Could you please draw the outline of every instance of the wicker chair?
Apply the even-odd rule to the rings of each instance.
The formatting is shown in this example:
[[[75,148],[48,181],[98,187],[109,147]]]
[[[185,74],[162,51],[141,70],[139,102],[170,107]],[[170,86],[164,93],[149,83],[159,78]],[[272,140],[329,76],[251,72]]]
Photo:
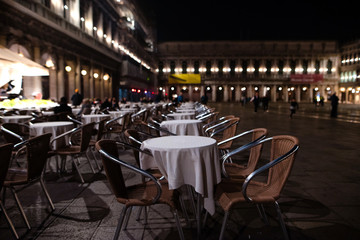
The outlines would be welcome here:
[[[94,127],[95,123],[91,123],[83,125],[79,127],[69,131],[56,137],[52,140],[51,144],[55,141],[67,135],[73,135],[80,132],[80,140],[79,145],[71,145],[60,148],[53,150],[53,154],[61,156],[65,160],[67,156],[70,156],[72,160],[74,166],[79,176],[82,183],[84,183],[84,180],[82,175],[79,170],[78,165],[75,161],[75,159],[79,159],[79,157],[85,153],[88,149],[92,134],[92,131]],[[95,171],[87,155],[85,154],[92,172],[95,173]]]
[[[289,239],[287,231],[284,223],[279,205],[277,201],[291,171],[298,147],[298,138],[291,136],[284,135],[282,136],[276,136],[259,141],[252,146],[255,146],[271,140],[271,151],[270,162],[251,173],[245,180],[244,182],[234,180],[221,182],[216,189],[215,198],[219,205],[225,212],[219,239],[223,239],[226,223],[229,217],[229,214],[235,204],[246,202],[256,204],[262,218],[267,222],[267,218],[264,209],[263,204],[273,203],[276,208],[285,239]],[[268,170],[267,182],[260,182],[253,180],[258,175]]]
[[[235,135],[238,123],[239,123],[240,118],[235,117],[233,118],[227,119],[220,123],[213,126],[217,126],[214,128],[211,127],[211,129],[209,137],[215,138],[218,143],[223,142],[224,142],[224,143],[219,145],[218,148],[221,154],[222,153],[227,153],[231,147],[234,140],[229,140]],[[228,140],[226,143],[223,141]]]
[[[0,147],[0,154],[1,158],[0,165],[0,192],[1,192],[5,178],[7,174],[8,169],[11,158],[13,148],[13,144],[6,144],[1,146]],[[12,233],[16,239],[20,239],[11,220],[8,215],[4,206],[0,198],[0,205],[1,211],[4,215],[7,222],[10,228]]]
[[[29,126],[25,124],[19,123],[3,123],[0,127],[6,142],[9,143],[13,143],[15,144],[23,141],[29,138]]]
[[[240,178],[245,179],[249,174],[255,170],[256,166],[261,155],[262,149],[263,144],[256,145],[255,147],[251,147],[257,142],[265,138],[267,134],[267,129],[263,128],[257,128],[242,133],[218,143],[218,146],[220,146],[228,141],[232,141],[245,136],[251,134],[252,136],[251,142],[240,147],[222,156],[222,172],[225,177],[236,178]],[[246,165],[242,165],[235,163],[233,163],[231,158],[235,155],[241,153],[250,148],[250,152],[247,164]]]
[[[154,176],[147,172],[131,165],[119,159],[117,146],[115,141],[110,140],[101,140],[96,143],[96,148],[100,153],[105,171],[117,201],[124,205],[120,215],[114,238],[114,240],[119,238],[120,233],[125,217],[130,210],[135,206],[145,207],[157,204],[164,204],[168,205],[173,213],[179,233],[180,239],[184,239],[182,228],[179,219],[175,202],[176,198],[176,191],[170,190],[169,189],[167,184],[160,184],[158,180]],[[123,176],[122,168],[126,168],[151,180],[151,181],[127,187]],[[124,223],[128,223],[126,219]],[[130,211],[128,217],[131,213]]]
[[[4,189],[4,197],[6,188],[10,188],[12,192],[22,216],[29,230],[31,228],[24,211],[22,206],[17,196],[16,192],[15,187],[24,185],[27,186],[36,182],[39,181],[41,186],[50,205],[52,210],[55,210],[55,208],[45,186],[42,174],[47,160],[49,148],[51,133],[47,133],[30,139],[18,144],[17,144],[16,148],[22,145],[26,145],[27,157],[27,169],[19,168],[10,168],[7,174],[3,185]],[[20,190],[25,189],[21,188]]]

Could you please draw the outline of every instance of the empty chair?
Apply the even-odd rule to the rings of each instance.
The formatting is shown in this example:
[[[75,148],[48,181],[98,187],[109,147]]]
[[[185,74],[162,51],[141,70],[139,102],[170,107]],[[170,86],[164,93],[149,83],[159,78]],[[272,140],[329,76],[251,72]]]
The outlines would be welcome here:
[[[53,150],[53,154],[61,156],[62,158],[66,160],[66,157],[69,156],[71,157],[73,165],[75,168],[79,176],[82,183],[84,183],[84,180],[82,175],[75,160],[76,159],[77,159],[79,163],[79,157],[85,153],[88,149],[92,134],[92,133],[95,123],[91,123],[83,125],[75,129],[69,131],[56,137],[52,140],[52,143],[57,140],[63,137],[73,135],[76,133],[80,133],[79,144],[80,145],[71,145],[63,147]],[[85,154],[92,172],[95,173],[95,171],[92,166],[90,160],[86,154]]]
[[[253,147],[252,146],[256,144],[256,142],[265,138],[267,134],[267,129],[263,128],[257,128],[242,133],[235,136],[231,138],[218,143],[218,146],[224,144],[228,141],[232,141],[250,134],[252,135],[251,141],[248,143],[238,148],[233,150],[222,157],[222,172],[225,177],[236,178],[246,178],[249,174],[255,170],[256,166],[261,155],[262,145],[264,144],[260,144]],[[250,149],[249,157],[246,165],[242,165],[232,162],[231,157],[240,153],[248,149]]]
[[[293,165],[295,159],[295,155],[299,147],[297,138],[292,136],[284,135],[280,136],[276,136],[258,141],[254,146],[261,144],[268,141],[271,141],[271,145],[270,162],[251,173],[244,181],[224,181],[217,185],[215,196],[216,201],[225,212],[219,239],[223,239],[227,220],[228,220],[230,212],[234,206],[236,204],[245,202],[255,204],[258,208],[260,214],[263,219],[267,219],[263,206],[263,204],[274,204],[277,211],[279,221],[282,228],[285,239],[288,239],[287,231],[284,223],[279,205],[277,201],[280,197],[280,193],[284,187]],[[268,171],[268,174],[266,182],[260,182],[253,179],[264,171]]]
[[[105,171],[113,192],[118,202],[124,205],[120,215],[114,238],[114,240],[119,238],[120,232],[126,215],[128,211],[131,211],[132,207],[137,206],[145,207],[157,204],[165,204],[169,206],[174,215],[178,231],[179,231],[180,239],[184,239],[182,228],[179,219],[176,206],[174,201],[176,198],[176,191],[169,190],[167,183],[160,184],[156,178],[148,172],[127,163],[118,158],[118,149],[115,141],[109,140],[101,140],[96,143],[96,148],[100,153]],[[123,177],[123,168],[134,172],[150,179],[150,181],[130,186],[129,187],[125,185],[125,181]]]
[[[234,117],[235,118],[231,118],[224,121],[219,124],[213,125],[217,127],[211,129],[210,134],[209,136],[215,139],[219,143],[224,141],[225,140],[230,140],[218,146],[219,151],[223,153],[224,153],[228,152],[232,145],[233,141],[231,138],[234,137],[240,118]]]
[[[3,123],[0,127],[6,142],[9,143],[13,143],[15,144],[23,141],[29,138],[29,126],[25,124],[19,123]]]
[[[22,216],[29,230],[30,226],[22,206],[18,198],[15,187],[24,185],[27,186],[34,183],[34,182],[39,181],[41,186],[50,205],[52,210],[56,209],[55,208],[45,186],[42,173],[46,163],[48,155],[51,134],[47,133],[30,139],[18,144],[18,146],[25,145],[26,147],[27,168],[10,168],[7,174],[3,185],[5,189],[10,188],[13,195],[15,199]],[[25,189],[21,188],[20,190]]]
[[[5,178],[7,174],[8,169],[12,153],[13,148],[13,144],[6,144],[1,146],[0,147],[0,154],[1,158],[0,163],[0,192],[1,192]],[[7,213],[0,198],[0,206],[1,210],[4,215],[7,222],[11,230],[11,231],[16,239],[20,239],[16,231],[12,222]]]

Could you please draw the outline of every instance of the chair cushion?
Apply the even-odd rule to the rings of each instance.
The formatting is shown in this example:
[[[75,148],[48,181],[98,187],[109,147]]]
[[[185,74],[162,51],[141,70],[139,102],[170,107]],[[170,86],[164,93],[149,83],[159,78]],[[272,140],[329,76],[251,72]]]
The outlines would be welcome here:
[[[147,206],[153,204],[152,200],[156,195],[157,191],[156,186],[154,182],[147,182],[135,185],[127,187],[127,191],[128,197],[126,198],[117,198],[117,201],[128,206]],[[173,201],[178,198],[173,195],[178,193],[177,191],[169,190],[167,183],[163,182],[161,185],[162,189],[162,193],[157,203],[161,204],[165,204],[169,205],[172,209],[176,209],[177,204]]]

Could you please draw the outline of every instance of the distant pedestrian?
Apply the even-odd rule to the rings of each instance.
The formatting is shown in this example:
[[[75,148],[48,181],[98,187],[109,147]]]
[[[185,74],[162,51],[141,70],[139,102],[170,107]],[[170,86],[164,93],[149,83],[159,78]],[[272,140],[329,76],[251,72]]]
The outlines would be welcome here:
[[[337,116],[337,111],[339,98],[336,96],[336,92],[334,92],[334,94],[330,97],[332,109],[331,110],[331,116],[332,118],[336,118]]]
[[[267,95],[266,95],[262,98],[263,110],[267,112],[268,112],[268,107],[269,99]]]
[[[254,106],[254,112],[257,112],[258,107],[260,102],[259,93],[257,92],[255,92],[255,96],[249,101],[252,102],[253,102]]]
[[[204,94],[201,98],[201,103],[205,105],[207,104],[208,100],[208,98],[206,94]]]
[[[73,94],[71,98],[72,104],[72,105],[76,107],[77,106],[78,106],[82,103],[83,99],[83,96],[79,93],[79,89],[75,89],[75,93]]]
[[[293,114],[295,114],[297,109],[299,108],[299,106],[295,98],[292,98],[290,102],[290,118],[292,119]]]

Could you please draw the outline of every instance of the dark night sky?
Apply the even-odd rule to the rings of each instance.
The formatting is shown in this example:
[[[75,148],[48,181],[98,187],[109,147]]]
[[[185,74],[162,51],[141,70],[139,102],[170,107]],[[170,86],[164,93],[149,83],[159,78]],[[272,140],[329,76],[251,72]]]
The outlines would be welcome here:
[[[158,42],[169,41],[195,41],[218,40],[330,40],[348,41],[360,38],[360,13],[354,5],[355,1],[349,2],[340,0],[336,2],[332,1],[312,1],[308,0],[298,1],[260,1],[250,0],[246,1],[238,0],[143,0],[147,6],[147,10],[151,9],[154,12],[157,23],[158,35]]]

